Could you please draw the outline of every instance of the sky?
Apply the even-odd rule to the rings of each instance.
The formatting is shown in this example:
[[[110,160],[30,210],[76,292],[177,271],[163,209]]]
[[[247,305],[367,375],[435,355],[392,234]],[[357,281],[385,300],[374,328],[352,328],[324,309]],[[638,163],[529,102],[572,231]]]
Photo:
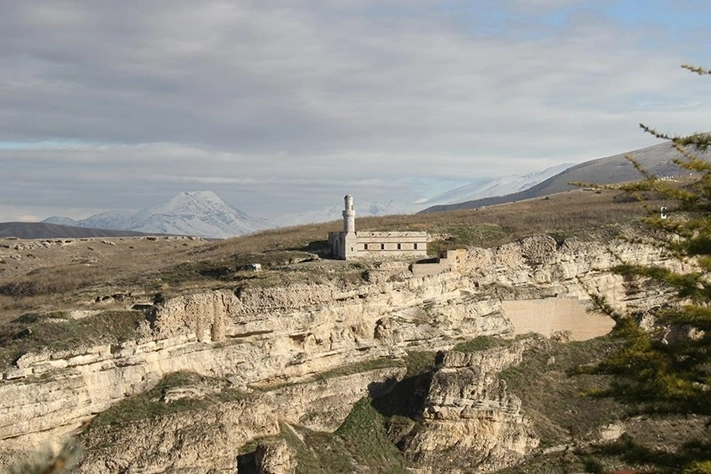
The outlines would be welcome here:
[[[711,80],[681,69],[682,63],[711,67],[711,2],[701,0],[149,0],[0,0],[0,221],[38,221],[55,214],[79,219],[109,209],[140,209],[162,203],[181,191],[210,190],[241,210],[261,218],[340,205],[343,194],[352,193],[357,201],[416,201],[476,180],[538,171],[563,163],[578,163],[660,143],[639,129],[640,122],[674,134],[711,130]]]

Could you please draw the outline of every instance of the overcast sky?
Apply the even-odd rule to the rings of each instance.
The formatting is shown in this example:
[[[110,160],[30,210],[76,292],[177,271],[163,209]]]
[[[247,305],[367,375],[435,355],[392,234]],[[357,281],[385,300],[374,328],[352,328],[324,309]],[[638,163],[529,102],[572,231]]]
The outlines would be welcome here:
[[[447,0],[0,0],[0,221],[37,221],[54,214],[80,218],[107,209],[139,209],[157,204],[184,190],[211,190],[246,213],[267,217],[287,211],[318,209],[340,203],[347,191],[361,201],[413,201],[481,178],[533,172],[565,162],[581,162],[658,143],[637,128],[640,122],[678,133],[711,130],[711,82],[679,67],[685,63],[711,67],[711,3],[707,0]]]

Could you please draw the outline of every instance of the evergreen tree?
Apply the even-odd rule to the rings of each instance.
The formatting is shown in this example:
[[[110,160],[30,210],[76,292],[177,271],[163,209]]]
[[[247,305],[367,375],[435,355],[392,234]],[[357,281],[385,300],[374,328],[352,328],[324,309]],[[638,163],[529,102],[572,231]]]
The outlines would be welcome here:
[[[612,315],[617,321],[615,332],[624,338],[624,347],[608,357],[596,367],[595,371],[614,375],[612,385],[601,394],[613,396],[646,412],[711,416],[711,164],[699,155],[707,152],[711,142],[711,133],[698,133],[682,136],[672,136],[641,124],[644,131],[660,139],[669,141],[680,154],[675,163],[690,172],[689,177],[674,181],[652,176],[631,158],[629,158],[643,175],[643,181],[622,187],[629,192],[656,191],[670,201],[669,208],[654,213],[645,221],[660,238],[660,243],[677,257],[695,265],[698,271],[681,274],[664,268],[649,266],[621,266],[616,271],[631,277],[651,278],[673,288],[678,298],[651,312],[655,322],[653,330],[642,329],[633,315]],[[711,439],[704,439],[686,445],[664,469],[691,474],[711,473]],[[711,70],[685,65],[684,68],[703,76],[711,76]]]

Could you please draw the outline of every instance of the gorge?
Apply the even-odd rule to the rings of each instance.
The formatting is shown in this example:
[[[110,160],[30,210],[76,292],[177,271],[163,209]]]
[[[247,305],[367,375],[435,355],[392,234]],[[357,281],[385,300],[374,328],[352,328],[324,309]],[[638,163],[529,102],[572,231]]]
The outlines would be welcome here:
[[[628,285],[610,269],[621,263],[658,264],[681,270],[684,265],[650,245],[632,240],[585,241],[573,238],[561,241],[548,236],[535,236],[492,249],[468,248],[448,270],[416,278],[405,261],[378,262],[356,269],[357,280],[343,273],[353,266],[316,258],[295,263],[284,271],[291,280],[185,293],[155,304],[131,340],[122,343],[79,347],[62,351],[45,350],[25,354],[4,370],[0,390],[0,447],[5,464],[29,448],[40,449],[49,441],[78,435],[87,450],[76,472],[234,472],[250,443],[291,430],[337,431],[359,399],[383,397],[406,378],[408,355],[438,351],[435,371],[419,390],[420,399],[413,415],[419,427],[401,427],[394,436],[411,473],[442,472],[442,463],[449,463],[446,472],[488,472],[516,464],[538,449],[540,440],[519,398],[509,392],[497,373],[520,362],[524,351],[540,339],[515,335],[535,332],[562,340],[583,340],[608,333],[613,321],[593,310],[591,297],[601,297],[620,312],[644,311],[666,297],[650,287]],[[201,409],[178,410],[157,418],[145,416],[124,424],[98,423],[103,414],[131,399],[153,393],[149,402],[169,406],[193,399]],[[283,441],[259,446],[251,462],[255,472],[294,472],[296,454]],[[483,336],[497,336],[507,343],[472,353],[451,351],[456,345]],[[155,392],[164,378],[187,373],[184,383]],[[306,282],[302,272],[319,277]],[[240,472],[251,472],[244,462]],[[443,458],[441,452],[458,453]]]

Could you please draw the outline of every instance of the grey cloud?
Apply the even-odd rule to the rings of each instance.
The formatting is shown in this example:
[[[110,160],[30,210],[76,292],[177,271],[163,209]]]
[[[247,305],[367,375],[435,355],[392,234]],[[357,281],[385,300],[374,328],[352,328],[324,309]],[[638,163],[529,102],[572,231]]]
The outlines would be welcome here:
[[[532,12],[531,1],[489,2],[484,6],[517,16],[495,33],[484,28],[486,17],[460,3],[447,10],[438,1],[246,1],[130,0],[118,2],[51,0],[24,2],[0,0],[0,180],[7,181],[0,193],[4,203],[41,205],[47,198],[73,208],[82,196],[90,196],[94,207],[140,207],[153,204],[185,188],[209,187],[239,207],[244,199],[265,212],[282,207],[286,198],[291,206],[323,206],[322,196],[342,194],[337,187],[353,187],[381,198],[416,199],[423,179],[460,180],[538,170],[563,161],[580,161],[654,143],[635,130],[638,121],[680,130],[699,129],[711,108],[705,101],[684,111],[657,105],[639,107],[639,97],[654,97],[664,104],[685,103],[704,94],[705,83],[676,69],[683,59],[674,41],[651,52],[645,45],[652,32],[623,30],[612,21],[582,10],[558,28],[519,20]],[[2,141],[40,141],[62,139],[80,142],[73,147],[18,150],[1,148]],[[535,7],[547,11],[585,3],[563,0],[538,0]],[[38,189],[31,197],[24,189]]]
[[[506,71],[525,65],[528,77],[548,77],[544,69],[527,67],[530,60],[506,44],[473,44],[461,36],[422,22],[380,25],[362,18],[336,18],[333,25],[326,24],[315,11],[230,8],[207,2],[189,3],[123,2],[121,11],[86,12],[106,5],[78,5],[62,27],[42,22],[41,29],[60,30],[59,39],[39,49],[34,58],[45,66],[42,76],[48,87],[32,87],[24,102],[18,104],[17,116],[26,123],[26,135],[53,136],[137,143],[156,141],[218,144],[248,150],[270,150],[281,143],[289,149],[340,149],[343,141],[356,140],[367,146],[372,141],[377,149],[395,139],[398,148],[414,133],[442,134],[444,127],[474,125],[486,114],[478,114],[476,108],[499,105],[502,97],[492,80],[527,86],[522,77]],[[72,26],[80,30],[89,23],[85,33],[60,34]],[[134,23],[139,24],[127,33],[122,26]],[[136,5],[154,5],[149,11]],[[561,60],[570,54],[561,50]]]

